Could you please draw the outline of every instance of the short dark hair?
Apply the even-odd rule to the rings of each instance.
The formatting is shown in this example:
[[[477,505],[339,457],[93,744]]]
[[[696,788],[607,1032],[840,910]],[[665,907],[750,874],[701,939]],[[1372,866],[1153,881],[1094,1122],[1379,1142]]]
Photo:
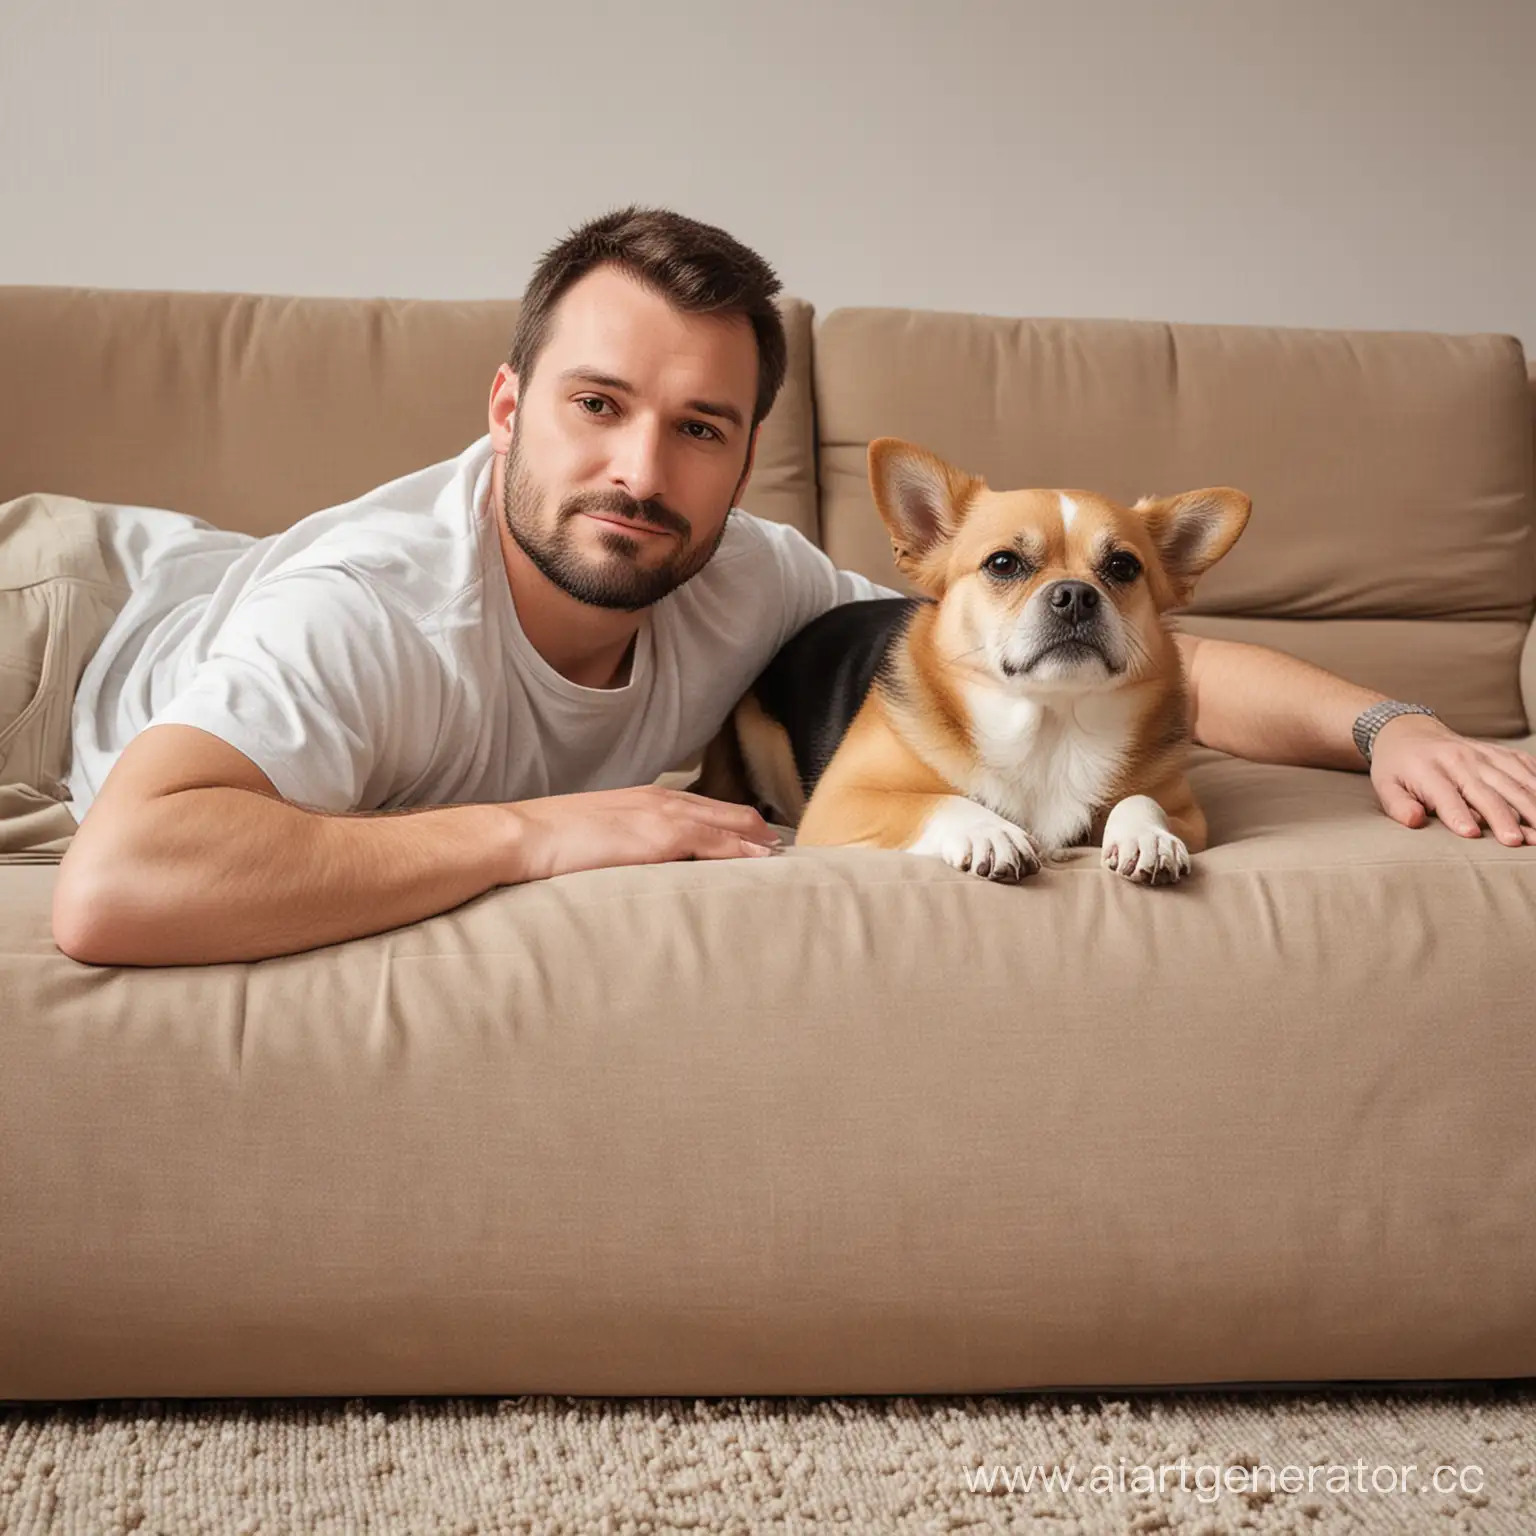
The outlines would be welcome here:
[[[787,339],[774,297],[783,286],[769,263],[721,229],[667,210],[631,206],[600,216],[573,230],[542,256],[525,291],[507,362],[525,387],[548,340],[556,305],[573,283],[601,265],[615,265],[683,312],[746,317],[752,325],[758,347],[758,388],[751,425],[754,429],[769,411],[783,383],[787,367]]]

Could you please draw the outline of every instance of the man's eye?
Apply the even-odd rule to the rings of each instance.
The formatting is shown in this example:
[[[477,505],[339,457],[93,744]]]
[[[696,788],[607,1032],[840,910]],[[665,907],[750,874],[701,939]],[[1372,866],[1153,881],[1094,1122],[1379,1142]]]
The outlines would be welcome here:
[[[706,424],[698,422],[685,423],[685,427],[700,427],[703,431],[703,436],[696,436],[695,440],[702,441],[716,440],[720,439],[720,434]]]
[[[585,411],[585,406],[590,403],[595,403],[600,406],[605,406],[609,403],[601,398],[603,397],[588,396],[578,398],[577,403],[582,407],[585,414],[596,415],[601,413],[595,412]]]
[[[1140,562],[1133,555],[1121,552],[1113,555],[1106,563],[1105,572],[1110,579],[1119,583],[1127,584],[1135,580],[1142,570]]]

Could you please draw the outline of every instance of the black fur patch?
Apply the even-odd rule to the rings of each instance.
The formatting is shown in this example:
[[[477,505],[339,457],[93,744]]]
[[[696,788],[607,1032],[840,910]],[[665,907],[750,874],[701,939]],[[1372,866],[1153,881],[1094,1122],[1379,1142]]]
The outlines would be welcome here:
[[[877,679],[888,687],[892,681],[889,656],[893,642],[902,636],[923,598],[857,600],[834,607],[807,624],[780,649],[753,687],[765,712],[783,726],[789,737],[802,790],[808,798]]]

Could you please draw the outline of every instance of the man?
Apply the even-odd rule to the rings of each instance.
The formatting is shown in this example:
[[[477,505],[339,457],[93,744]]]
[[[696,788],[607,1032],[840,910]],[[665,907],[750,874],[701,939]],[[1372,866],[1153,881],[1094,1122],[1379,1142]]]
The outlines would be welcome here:
[[[588,223],[546,253],[527,290],[510,356],[491,385],[488,435],[458,457],[258,541],[169,513],[117,508],[107,522],[126,597],[80,679],[72,719],[70,808],[81,822],[61,866],[54,908],[54,936],[65,953],[89,962],[159,964],[255,959],[327,944],[417,921],[501,885],[619,864],[759,855],[776,837],[755,812],[650,782],[705,743],[778,645],[831,604],[889,594],[832,563],[797,532],[734,511],[750,478],[758,429],[784,377],[786,350],[770,267],[723,232],[670,213],[627,209]],[[1363,767],[1351,727],[1381,696],[1261,647],[1184,638],[1196,740],[1245,757],[1340,768]],[[1411,827],[1433,813],[1466,836],[1480,836],[1478,817],[1505,843],[1536,842],[1536,763],[1510,750],[1467,742],[1427,715],[1399,716],[1379,730],[1371,770],[1386,811]]]

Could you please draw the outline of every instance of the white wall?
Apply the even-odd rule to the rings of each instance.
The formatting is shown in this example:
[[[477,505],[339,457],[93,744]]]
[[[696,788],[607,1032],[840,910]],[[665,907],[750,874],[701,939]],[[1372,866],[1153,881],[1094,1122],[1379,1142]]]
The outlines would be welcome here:
[[[788,289],[828,309],[860,302],[1025,314],[1512,332],[1536,355],[1536,2],[1523,0],[1128,0],[821,4],[723,0],[381,0],[209,0],[4,0],[0,8],[0,282],[441,297],[517,294],[539,253],[581,219],[630,200],[666,205],[725,226],[774,262]]]

